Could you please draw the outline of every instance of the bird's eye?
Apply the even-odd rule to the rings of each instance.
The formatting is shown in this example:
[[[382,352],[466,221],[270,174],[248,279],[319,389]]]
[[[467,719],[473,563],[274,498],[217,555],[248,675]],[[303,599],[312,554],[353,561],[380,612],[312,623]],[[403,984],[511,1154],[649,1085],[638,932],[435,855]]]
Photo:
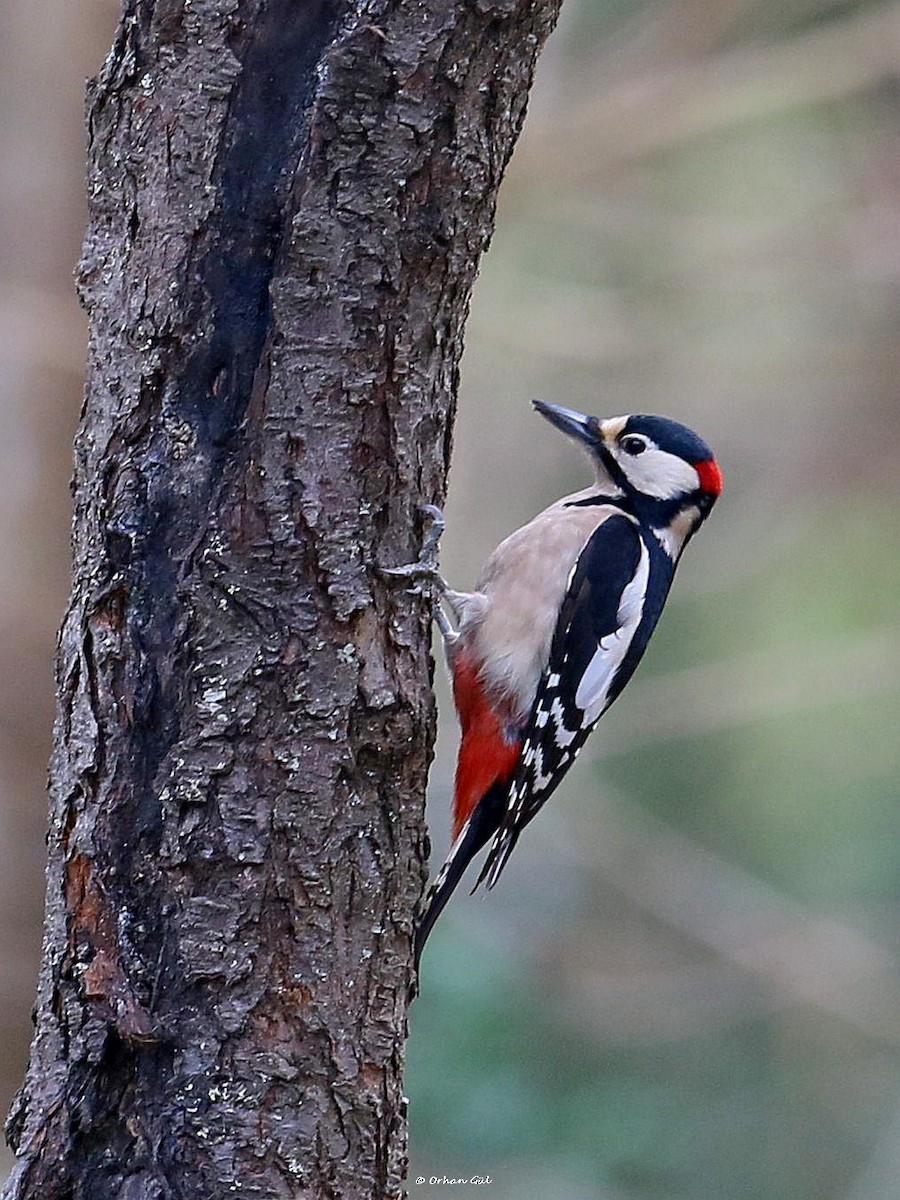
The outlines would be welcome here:
[[[647,443],[643,438],[635,435],[627,435],[620,440],[620,445],[623,451],[631,456],[636,456],[644,452],[647,448]]]

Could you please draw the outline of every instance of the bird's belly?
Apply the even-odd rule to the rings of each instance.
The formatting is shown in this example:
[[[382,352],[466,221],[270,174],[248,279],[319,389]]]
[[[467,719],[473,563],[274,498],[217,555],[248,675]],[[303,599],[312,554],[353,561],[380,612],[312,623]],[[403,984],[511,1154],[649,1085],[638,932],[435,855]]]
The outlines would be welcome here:
[[[486,686],[497,696],[515,724],[526,724],[542,674],[548,662],[552,638],[570,575],[586,542],[608,513],[606,509],[569,510],[561,521],[557,512],[549,510],[502,542],[488,562],[478,589],[489,601],[471,627],[463,631],[472,648],[474,658],[483,664],[482,675]]]

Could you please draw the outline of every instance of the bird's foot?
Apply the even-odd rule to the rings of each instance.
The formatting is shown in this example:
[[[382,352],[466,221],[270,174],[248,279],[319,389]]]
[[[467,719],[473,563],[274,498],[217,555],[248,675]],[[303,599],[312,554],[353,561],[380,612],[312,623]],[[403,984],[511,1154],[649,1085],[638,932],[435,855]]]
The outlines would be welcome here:
[[[448,587],[440,575],[437,564],[437,550],[445,525],[442,509],[435,505],[425,504],[420,509],[425,518],[425,528],[420,556],[417,561],[390,568],[379,568],[380,574],[394,580],[405,581],[413,585],[410,590],[419,595],[423,589],[418,584],[425,582],[442,591]]]
[[[379,573],[391,580],[405,582],[413,595],[420,595],[426,590],[440,599],[456,595],[440,574],[437,563],[437,550],[445,525],[443,511],[437,506],[428,504],[420,506],[425,518],[425,528],[420,556],[417,561],[390,568],[379,568]],[[434,610],[434,618],[440,630],[445,647],[450,647],[460,636],[438,602]]]

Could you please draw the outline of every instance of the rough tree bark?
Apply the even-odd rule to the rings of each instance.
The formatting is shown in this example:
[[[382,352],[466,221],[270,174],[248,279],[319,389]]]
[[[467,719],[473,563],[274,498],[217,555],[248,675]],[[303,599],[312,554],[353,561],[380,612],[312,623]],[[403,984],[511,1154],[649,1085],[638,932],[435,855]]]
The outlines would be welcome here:
[[[79,282],[91,320],[89,375],[75,468],[74,591],[61,633],[45,943],[31,1065],[7,1126],[18,1157],[5,1200],[219,1200],[223,1197],[393,1197],[402,1195],[407,1143],[401,1089],[411,925],[424,877],[423,795],[433,733],[427,605],[383,583],[374,568],[415,558],[421,533],[420,502],[442,501],[463,323],[479,257],[489,239],[497,188],[521,123],[536,56],[557,15],[555,0],[127,0],[117,40],[89,94],[89,226]]]

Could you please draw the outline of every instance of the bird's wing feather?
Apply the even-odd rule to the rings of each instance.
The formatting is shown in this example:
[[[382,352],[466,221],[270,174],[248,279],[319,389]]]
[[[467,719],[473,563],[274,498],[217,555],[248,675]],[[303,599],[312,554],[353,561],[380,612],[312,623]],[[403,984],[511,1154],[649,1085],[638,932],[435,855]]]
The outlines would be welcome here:
[[[519,766],[509,791],[507,807],[478,881],[486,880],[489,888],[496,882],[522,829],[535,815],[569,768],[594,725],[621,689],[634,663],[625,661],[642,620],[650,575],[649,553],[634,522],[622,513],[606,519],[590,537],[572,570],[551,643],[548,663],[541,678],[525,735]]]

